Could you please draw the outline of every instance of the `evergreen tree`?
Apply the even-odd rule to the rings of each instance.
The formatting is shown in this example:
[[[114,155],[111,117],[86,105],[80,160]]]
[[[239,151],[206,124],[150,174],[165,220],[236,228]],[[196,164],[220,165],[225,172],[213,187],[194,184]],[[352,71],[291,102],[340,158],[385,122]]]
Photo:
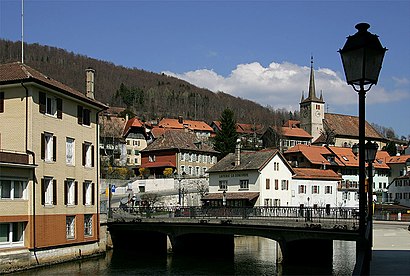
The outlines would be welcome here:
[[[397,153],[397,148],[394,142],[390,141],[384,148],[384,150],[388,152],[390,156],[395,156]]]
[[[234,113],[231,109],[227,108],[222,112],[220,119],[221,126],[221,130],[217,133],[214,139],[214,149],[220,153],[219,159],[225,157],[229,153],[235,152],[235,148],[237,139],[238,139],[238,135],[236,131],[236,121]]]

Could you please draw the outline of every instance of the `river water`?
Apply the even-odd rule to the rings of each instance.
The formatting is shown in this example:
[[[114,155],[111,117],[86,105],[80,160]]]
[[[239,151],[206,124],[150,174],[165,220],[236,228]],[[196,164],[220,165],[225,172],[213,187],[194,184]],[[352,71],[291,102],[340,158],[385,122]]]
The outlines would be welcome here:
[[[18,275],[119,275],[291,275],[351,275],[355,264],[355,242],[343,241],[334,241],[333,265],[324,268],[319,259],[317,266],[310,265],[306,267],[299,266],[295,266],[284,268],[279,264],[275,264],[276,256],[276,242],[265,238],[254,237],[239,236],[235,238],[235,249],[234,256],[227,257],[187,256],[177,256],[170,254],[163,256],[146,256],[126,254],[114,250],[110,251],[104,256],[60,264],[18,273]]]

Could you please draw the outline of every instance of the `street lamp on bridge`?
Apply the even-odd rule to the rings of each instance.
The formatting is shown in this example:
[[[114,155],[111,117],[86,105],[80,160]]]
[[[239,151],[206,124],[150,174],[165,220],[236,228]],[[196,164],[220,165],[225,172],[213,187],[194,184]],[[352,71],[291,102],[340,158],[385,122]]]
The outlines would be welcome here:
[[[382,46],[378,38],[378,36],[367,31],[370,25],[366,23],[358,23],[355,27],[358,31],[353,36],[348,36],[344,47],[338,51],[340,53],[346,78],[347,83],[352,86],[359,96],[359,231],[363,236],[365,233],[365,209],[366,205],[365,186],[365,146],[360,146],[365,144],[365,97],[366,93],[373,85],[377,84],[378,79],[381,69],[384,56],[387,49]]]

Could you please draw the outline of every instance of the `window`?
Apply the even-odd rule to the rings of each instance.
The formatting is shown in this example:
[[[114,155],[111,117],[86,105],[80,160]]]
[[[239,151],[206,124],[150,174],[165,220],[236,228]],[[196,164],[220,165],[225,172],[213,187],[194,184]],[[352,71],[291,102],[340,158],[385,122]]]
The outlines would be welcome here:
[[[52,136],[54,135],[46,132],[41,134],[41,159],[42,159],[49,162],[56,161],[56,154],[57,150],[56,148],[57,144],[57,140],[56,136]]]
[[[94,146],[90,143],[88,143],[86,142],[82,144],[82,162],[83,166],[88,167],[94,167]]]
[[[282,180],[281,183],[281,189],[284,190],[288,190],[288,180]]]
[[[155,162],[155,158],[156,160],[155,155],[150,155],[149,158],[149,162]]]
[[[138,162],[138,158],[134,158],[134,164],[137,164]]]
[[[46,177],[46,178],[41,179],[41,204],[44,205],[57,205],[57,181],[54,179],[50,177]]]
[[[67,216],[66,219],[66,235],[67,239],[74,239],[75,237],[75,216]]]
[[[270,188],[270,179],[266,179],[266,189],[269,190]]]
[[[249,189],[249,180],[240,180],[240,189]]]
[[[56,118],[62,119],[62,99],[51,96],[43,92],[39,92],[39,112],[43,114],[47,114],[51,116],[58,117]]]
[[[75,159],[74,152],[75,154],[75,148],[74,139],[66,137],[66,164],[69,165],[75,165],[74,161]]]
[[[4,111],[4,92],[0,92],[0,113],[3,113]]]
[[[195,167],[195,175],[199,176],[200,174],[200,167],[196,166],[198,167]]]
[[[299,190],[299,194],[306,194],[306,185],[299,185],[298,190]]]
[[[90,126],[91,122],[90,117],[91,119],[91,111],[88,109],[81,107],[83,106],[78,106],[77,109],[77,114],[78,124],[83,125]]]
[[[181,169],[180,173],[181,175],[185,173],[185,166],[183,165],[181,165],[181,167],[180,171]]]
[[[275,179],[275,190],[278,190],[279,188],[279,180],[277,179]]]
[[[92,236],[93,234],[93,215],[87,214],[85,214],[84,217],[84,235],[87,236]]]
[[[202,170],[202,175],[206,175],[207,167],[203,167]]]
[[[188,169],[188,174],[191,175],[193,174],[193,170],[192,166],[189,166]]]
[[[319,186],[317,185],[313,185],[312,188],[312,194],[319,194]]]
[[[139,150],[134,150],[134,155],[139,155]]]
[[[95,185],[89,181],[87,181],[83,183],[83,205],[94,205],[95,201],[95,195],[94,197],[95,191]]]
[[[64,195],[65,195],[64,202],[65,205],[77,205],[78,203],[78,182],[73,180],[66,180],[64,184],[64,190],[65,188]]]
[[[0,180],[0,200],[3,199],[12,199],[10,200],[19,199],[26,199],[27,197],[26,192],[27,182],[23,181],[11,180]]]
[[[1,247],[5,247],[22,246],[24,243],[24,232],[26,223],[24,222],[9,222],[11,223],[5,222],[7,223],[0,223],[0,249]]]
[[[219,183],[219,190],[227,190],[227,184],[228,184],[227,180],[220,180]]]
[[[332,186],[325,186],[325,194],[332,194]]]

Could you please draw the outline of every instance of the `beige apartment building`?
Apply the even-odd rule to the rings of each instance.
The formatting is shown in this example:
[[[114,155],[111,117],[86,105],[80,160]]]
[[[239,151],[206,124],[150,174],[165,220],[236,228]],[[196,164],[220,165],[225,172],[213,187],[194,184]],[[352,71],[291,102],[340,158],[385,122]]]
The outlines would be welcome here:
[[[21,252],[25,250],[32,256],[51,249],[55,252],[59,249],[68,253],[70,246],[89,245],[76,253],[81,255],[92,254],[99,240],[99,210],[98,189],[99,185],[98,150],[98,112],[107,107],[94,99],[94,70],[86,69],[86,93],[81,93],[47,76],[24,64],[18,62],[0,65],[0,261],[3,257],[2,251],[13,252],[13,248]]]

